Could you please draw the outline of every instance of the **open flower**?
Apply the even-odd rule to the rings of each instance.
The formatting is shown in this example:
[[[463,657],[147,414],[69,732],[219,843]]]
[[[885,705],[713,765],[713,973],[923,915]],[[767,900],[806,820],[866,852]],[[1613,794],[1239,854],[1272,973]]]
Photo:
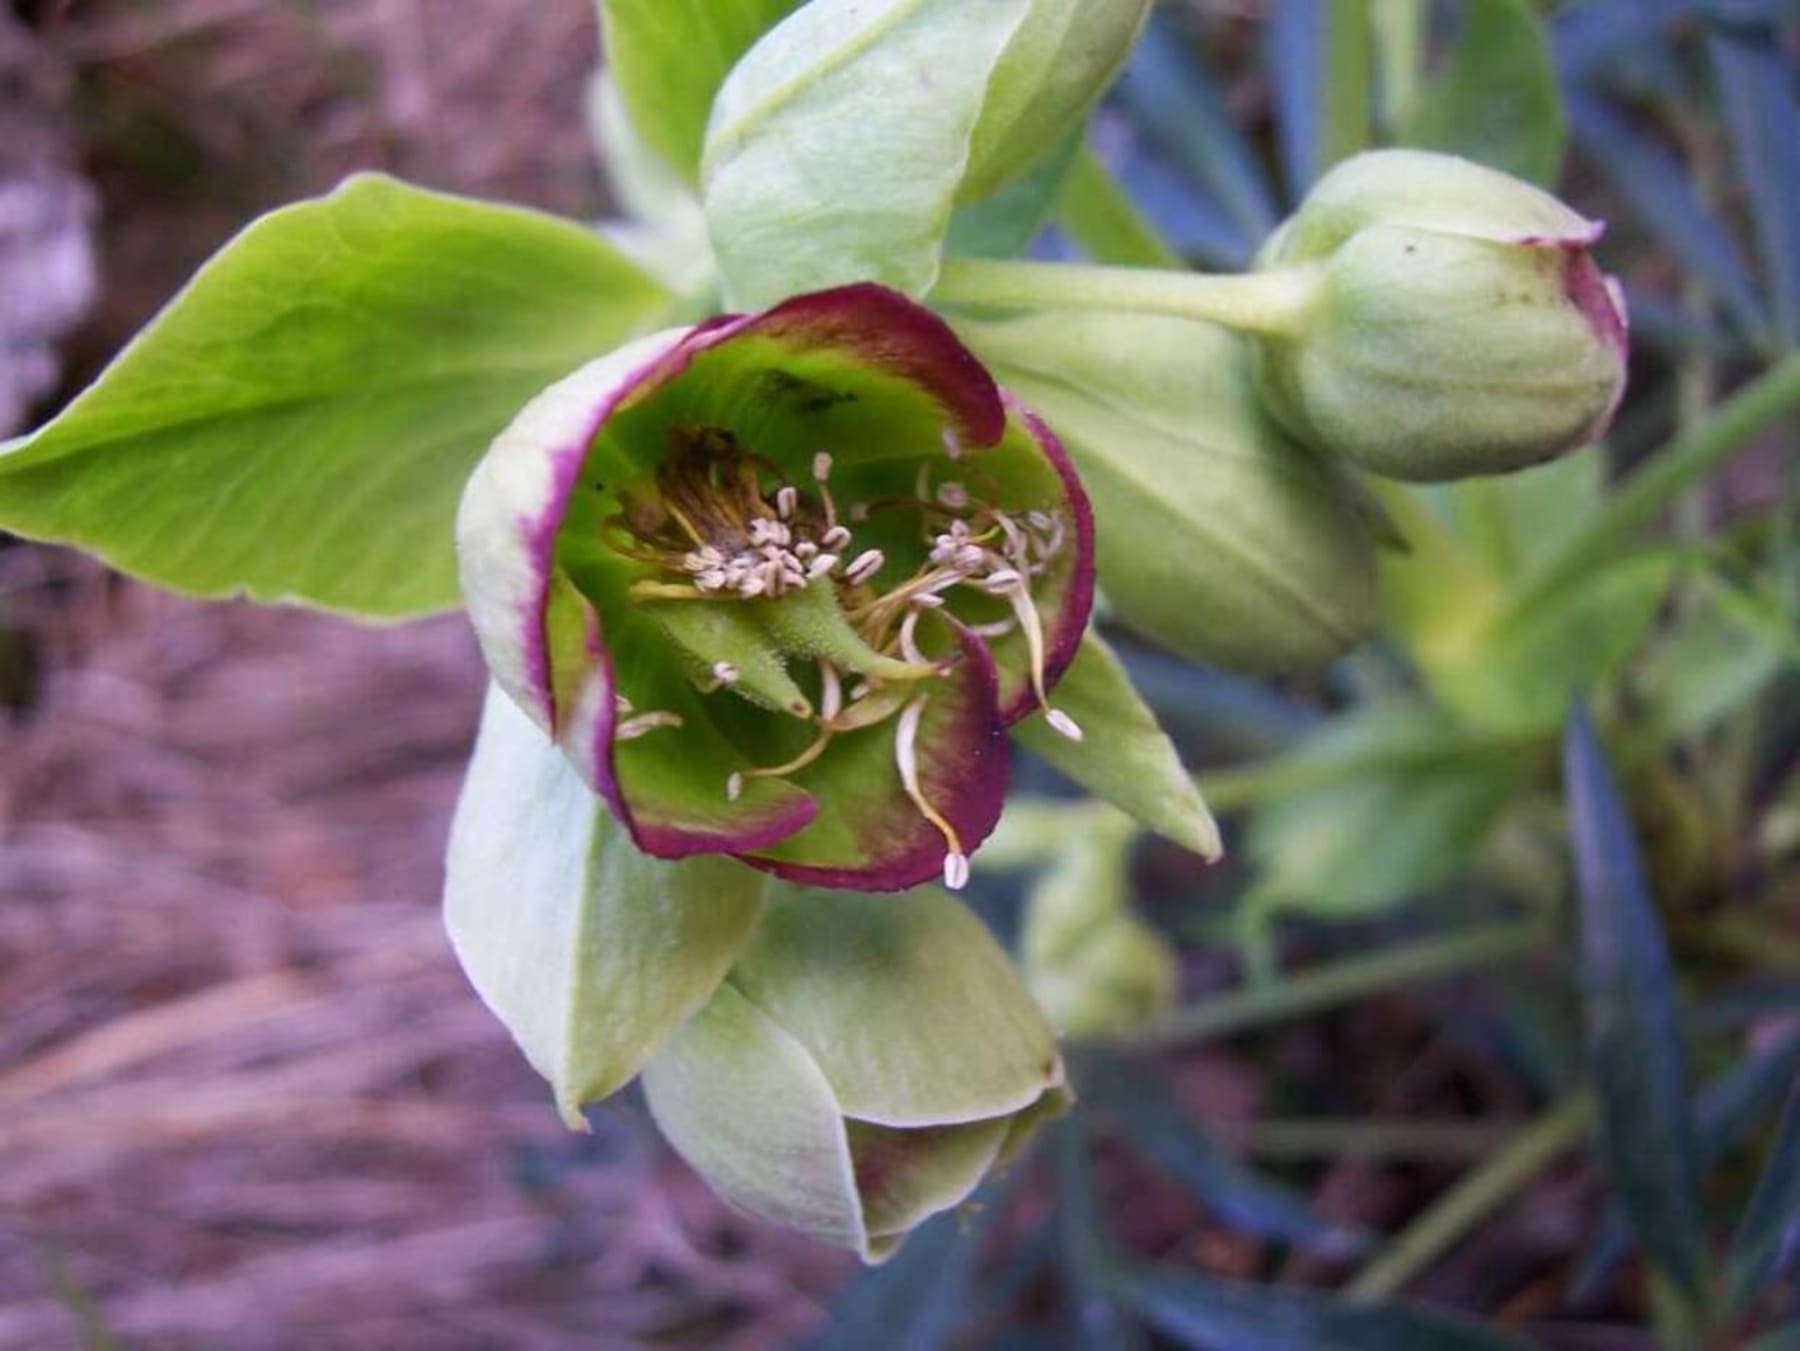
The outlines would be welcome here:
[[[541,394],[498,438],[468,484],[457,526],[462,578],[471,617],[497,683],[552,737],[646,853],[668,859],[722,852],[797,882],[871,890],[904,889],[940,872],[952,886],[965,880],[968,855],[996,823],[1007,779],[1004,728],[1042,708],[1069,738],[1081,730],[1051,707],[1050,690],[1077,650],[1093,602],[1092,525],[1086,498],[1055,438],[1029,412],[1009,400],[942,322],[893,291],[859,285],[796,298],[764,313],[651,336],[598,360]]]

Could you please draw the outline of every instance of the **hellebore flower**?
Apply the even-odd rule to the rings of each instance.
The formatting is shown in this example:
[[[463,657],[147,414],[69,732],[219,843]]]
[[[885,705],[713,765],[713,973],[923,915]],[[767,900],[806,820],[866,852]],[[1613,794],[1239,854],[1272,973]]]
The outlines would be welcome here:
[[[934,887],[893,896],[855,896],[778,887],[724,985],[644,1067],[644,1088],[652,1114],[672,1146],[731,1203],[759,1219],[784,1224],[877,1262],[890,1254],[917,1223],[964,1200],[992,1167],[1020,1149],[1040,1121],[1061,1113],[1071,1100],[1053,1036],[997,942],[966,908]]]
[[[1050,707],[1049,693],[1076,653],[1093,603],[1092,524],[1086,497],[1056,440],[1030,412],[1010,401],[941,321],[896,293],[863,283],[794,299],[765,312],[647,337],[587,366],[538,396],[499,437],[468,483],[458,522],[459,561],[470,614],[496,682],[560,747],[645,853],[668,859],[724,853],[788,879],[820,886],[897,891],[941,872],[952,887],[966,880],[968,855],[995,825],[1007,781],[1004,728],[1041,709],[1072,740],[1081,730]]]
[[[1295,435],[1386,475],[1407,480],[1435,480],[1516,470],[1590,442],[1605,432],[1622,396],[1626,372],[1627,320],[1621,289],[1595,263],[1589,251],[1605,230],[1529,184],[1459,158],[1392,149],[1353,157],[1329,172],[1259,254],[1260,272],[1309,277],[1302,310],[1287,330],[1266,334],[1259,344],[1259,378],[1271,410]]]

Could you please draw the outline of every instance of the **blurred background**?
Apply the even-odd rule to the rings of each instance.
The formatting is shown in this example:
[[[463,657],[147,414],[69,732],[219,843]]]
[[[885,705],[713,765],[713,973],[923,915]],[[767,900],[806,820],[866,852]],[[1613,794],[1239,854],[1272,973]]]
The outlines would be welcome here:
[[[1432,672],[1399,632],[1317,680],[1233,681],[1125,642],[1134,675],[1196,767],[1276,758],[1274,772],[1208,773],[1235,855],[1219,870],[1154,844],[1097,863],[1176,972],[1159,990],[1119,993],[1123,1015],[1158,1014],[1128,1055],[1078,1058],[1087,1112],[967,1212],[930,1225],[878,1279],[856,1281],[850,1259],[732,1216],[665,1150],[629,1093],[576,1137],[453,964],[436,915],[443,840],[481,694],[481,661],[458,617],[381,632],[301,612],[191,603],[123,580],[75,553],[0,538],[0,1348],[856,1346],[1444,1348],[1500,1344],[1369,1320],[1348,1306],[1250,1299],[1266,1283],[1407,1294],[1566,1351],[1647,1349],[1654,1285],[1582,1141],[1587,1115],[1555,727],[1519,743],[1480,736],[1332,748],[1321,735],[1379,694],[1438,718]],[[53,414],[242,222],[363,168],[595,220],[610,210],[584,111],[597,45],[592,0],[16,0],[0,14],[0,438]],[[1795,6],[1782,0],[1580,0],[1457,59],[1455,131],[1553,177],[1572,126],[1564,196],[1614,225],[1602,261],[1626,278],[1637,323],[1632,397],[1610,446],[1616,472],[1653,453],[1800,341],[1800,113],[1795,91]],[[1729,1236],[1800,1060],[1800,641],[1800,484],[1791,429],[1776,428],[1681,503],[1677,534],[1742,550],[1675,598],[1681,642],[1655,612],[1583,677],[1613,713],[1652,729],[1627,787],[1694,1028],[1713,1239]],[[1117,261],[1154,261],[1166,242],[1200,266],[1237,267],[1332,154],[1334,110],[1319,26],[1349,0],[1170,0],[1094,128],[1091,143],[1131,200],[1065,202],[1061,250],[1109,239]],[[1108,1287],[1086,1240],[1103,1227],[1134,1257],[1243,1284]],[[1522,555],[1558,502],[1520,488],[1452,542],[1470,558],[1508,530]],[[981,876],[973,898],[1009,937],[1034,880]],[[1785,596],[1753,611],[1733,589],[1745,557]],[[1280,929],[1254,904],[1258,874],[1282,882]],[[1777,1338],[1800,1298],[1790,1290],[1759,1306]],[[1456,26],[1434,29],[1434,73],[1446,71]],[[1257,956],[1284,969],[1262,987],[1241,980]],[[1209,1000],[1171,1014],[1175,986]],[[1025,790],[1059,791],[1027,764]]]

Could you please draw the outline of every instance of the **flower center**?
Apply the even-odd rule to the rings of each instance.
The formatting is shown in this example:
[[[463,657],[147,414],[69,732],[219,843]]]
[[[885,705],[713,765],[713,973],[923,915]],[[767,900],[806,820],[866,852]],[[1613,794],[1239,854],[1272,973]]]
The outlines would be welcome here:
[[[815,762],[837,736],[893,723],[895,763],[908,798],[946,841],[945,882],[954,889],[968,879],[967,853],[957,831],[928,798],[918,770],[917,741],[937,683],[953,669],[953,660],[932,657],[921,643],[921,626],[941,623],[933,615],[960,596],[1002,603],[1001,616],[969,626],[985,639],[1019,634],[1025,646],[1033,691],[1053,728],[1079,741],[1080,727],[1047,701],[1044,629],[1031,588],[1069,545],[1069,526],[1059,511],[1034,510],[1018,518],[998,506],[998,488],[975,473],[934,481],[932,464],[921,465],[910,494],[847,502],[833,492],[833,456],[823,451],[812,458],[810,483],[798,484],[722,430],[679,429],[672,434],[672,455],[651,482],[622,494],[622,512],[607,523],[608,546],[648,568],[630,590],[634,600],[656,607],[673,639],[695,659],[696,682],[705,694],[725,691],[814,724],[818,732],[805,748],[785,763],[733,773],[724,789],[736,801],[750,778],[788,778]],[[901,577],[887,550],[864,537],[905,538],[916,530],[918,562]],[[677,714],[642,712],[621,723],[617,736],[628,739],[681,723]],[[816,701],[803,694],[791,673],[795,665],[815,668]]]

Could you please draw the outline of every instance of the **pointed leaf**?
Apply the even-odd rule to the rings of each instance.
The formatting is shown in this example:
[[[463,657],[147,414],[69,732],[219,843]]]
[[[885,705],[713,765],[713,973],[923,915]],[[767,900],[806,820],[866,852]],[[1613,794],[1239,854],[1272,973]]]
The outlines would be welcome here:
[[[1800,1257],[1800,1081],[1791,1089],[1781,1123],[1760,1178],[1733,1241],[1726,1268],[1727,1296],[1737,1308],[1748,1304],[1765,1284],[1775,1279]]]
[[[492,688],[452,831],[446,870],[446,922],[457,956],[478,992],[507,1026],[534,1067],[551,1081],[564,1119],[579,1127],[581,1107],[608,1096],[634,1076],[655,1049],[713,994],[756,921],[768,883],[760,874],[724,858],[667,863],[640,854],[549,739],[498,688]]]
[[[1462,0],[1460,34],[1443,70],[1426,86],[1406,123],[1402,144],[1457,154],[1549,187],[1558,178],[1566,137],[1566,124],[1545,24],[1523,0]]]
[[[1140,1268],[1118,1272],[1108,1287],[1163,1332],[1184,1346],[1211,1351],[1450,1351],[1524,1351],[1519,1342],[1471,1321],[1425,1308],[1402,1305],[1359,1305],[1309,1292],[1240,1284],[1198,1275]]]
[[[1565,773],[1581,908],[1581,951],[1590,1067],[1600,1102],[1600,1152],[1613,1186],[1649,1259],[1696,1306],[1704,1301],[1706,1260],[1694,1126],[1689,1111],[1677,1002],[1665,940],[1645,882],[1637,844],[1588,714],[1578,707],[1564,740]]]
[[[1739,168],[1753,207],[1758,240],[1779,329],[1788,346],[1800,345],[1800,103],[1791,56],[1784,51],[1772,22],[1761,30],[1716,25],[1709,30],[1708,45]]]
[[[326,197],[284,209],[255,222],[221,252],[86,392],[45,429],[0,449],[0,529],[80,546],[139,576],[193,594],[298,601],[370,617],[399,618],[453,607],[458,595],[451,526],[464,480],[492,437],[535,392],[651,321],[667,303],[664,291],[604,242],[568,221],[429,192],[381,177],[361,176]]]
[[[764,38],[736,67],[718,94],[702,168],[706,212],[732,304],[755,309],[798,293],[854,281],[879,280],[916,298],[935,283],[946,234],[969,157],[971,137],[995,67],[1026,11],[1023,0],[812,0]]]
[[[1268,27],[1268,67],[1275,83],[1281,147],[1290,195],[1297,199],[1331,166],[1368,146],[1371,127],[1372,37],[1367,0],[1273,0]]]
[[[1098,634],[1089,633],[1079,654],[1054,691],[1053,704],[1082,727],[1083,739],[1075,743],[1052,729],[1041,712],[1014,727],[1012,737],[1091,793],[1116,806],[1173,843],[1213,860],[1224,850],[1218,827],[1170,741],[1138,694],[1117,657]]]
[[[600,0],[607,67],[632,121],[647,146],[682,178],[697,183],[704,138],[715,95],[736,62],[765,33],[797,6],[800,0]]]

